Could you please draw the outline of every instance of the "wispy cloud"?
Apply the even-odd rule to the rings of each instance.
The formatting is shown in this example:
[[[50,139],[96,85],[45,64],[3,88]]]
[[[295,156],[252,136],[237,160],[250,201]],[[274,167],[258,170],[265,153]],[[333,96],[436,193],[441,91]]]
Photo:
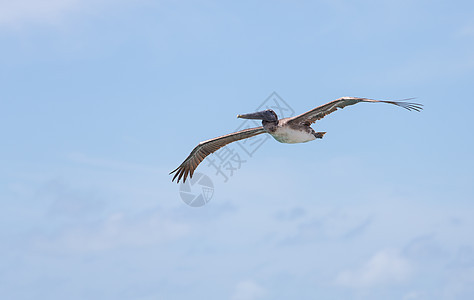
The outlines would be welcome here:
[[[27,22],[50,22],[62,17],[66,14],[79,8],[80,0],[46,0],[42,1],[28,0],[18,0],[14,1],[4,0],[0,0],[0,25],[18,25]]]
[[[191,230],[187,224],[174,221],[158,212],[149,214],[133,216],[133,217],[128,216],[124,213],[117,213],[111,214],[106,218],[100,222],[83,226],[72,227],[67,229],[53,237],[49,237],[43,236],[36,238],[36,244],[41,250],[57,252],[56,251],[87,253],[91,252],[104,251],[124,246],[129,247],[135,247],[149,245],[163,242],[167,242],[186,235]]]
[[[75,188],[70,186],[61,180],[56,179],[48,182],[41,187],[36,193],[38,197],[47,199],[51,203],[48,211],[49,216],[75,218],[80,218],[90,214],[96,214],[103,211],[106,203],[100,196],[96,190],[92,189],[85,189]]]
[[[369,228],[373,221],[373,217],[365,215],[365,213],[360,214],[343,210],[332,210],[320,216],[314,216],[299,223],[295,232],[284,239],[282,244],[295,244],[307,242],[312,242],[316,240],[341,239],[348,239],[362,234]],[[303,216],[299,212],[298,217]]]
[[[409,262],[396,251],[390,250],[384,250],[377,253],[361,267],[353,270],[345,270],[338,275],[336,279],[336,283],[343,286],[357,288],[366,288],[380,285],[398,283],[407,279],[411,272],[411,267]]]
[[[408,257],[409,259],[414,260],[418,262],[424,262],[439,261],[447,259],[449,255],[448,251],[442,247],[433,234],[426,234],[414,238],[405,246],[402,252],[404,256]]]
[[[84,14],[102,10],[111,6],[117,7],[126,3],[126,1],[120,0],[45,0],[41,1],[31,0],[18,0],[14,1],[4,0],[0,0],[0,27],[13,28],[21,27],[25,25],[38,24],[56,24],[67,19],[76,14]],[[141,1],[134,1],[133,4],[144,3]]]
[[[126,171],[133,171],[159,173],[160,171],[159,169],[151,167],[147,165],[143,165],[131,162],[120,161],[108,159],[93,157],[87,155],[82,153],[74,152],[67,155],[68,158],[74,162],[94,167],[98,167],[104,169]]]
[[[457,37],[464,38],[470,38],[474,36],[474,25],[472,22],[461,27],[455,32],[455,36]]]
[[[265,295],[265,289],[258,284],[253,281],[249,280],[239,282],[236,286],[235,291],[231,299],[234,300],[252,300],[259,299]]]
[[[275,218],[280,221],[294,221],[304,216],[307,212],[304,208],[298,207],[293,207],[292,209],[279,211],[275,214]]]
[[[427,297],[426,293],[418,291],[410,291],[410,292],[406,294],[403,298],[405,300],[423,299],[427,299]]]

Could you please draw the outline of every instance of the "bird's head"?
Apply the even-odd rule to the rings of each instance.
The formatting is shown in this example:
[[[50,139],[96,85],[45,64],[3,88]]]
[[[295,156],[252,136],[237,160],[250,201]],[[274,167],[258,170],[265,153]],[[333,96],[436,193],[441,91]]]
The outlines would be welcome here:
[[[276,113],[272,110],[270,109],[265,110],[253,113],[245,114],[236,116],[239,118],[250,119],[258,119],[264,121],[270,122],[274,122],[278,121],[278,117]]]

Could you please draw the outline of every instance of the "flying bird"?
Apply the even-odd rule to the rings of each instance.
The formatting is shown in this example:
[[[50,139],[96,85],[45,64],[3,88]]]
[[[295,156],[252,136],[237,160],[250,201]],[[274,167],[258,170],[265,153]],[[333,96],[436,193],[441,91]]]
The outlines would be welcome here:
[[[182,178],[184,183],[188,176],[192,177],[195,170],[205,157],[230,143],[255,136],[260,134],[267,133],[279,142],[284,143],[302,143],[318,139],[322,139],[326,132],[316,132],[310,125],[321,119],[340,108],[356,104],[360,102],[379,103],[386,103],[399,106],[408,110],[422,111],[422,104],[405,102],[414,98],[397,101],[391,101],[375,100],[366,98],[346,97],[342,97],[304,113],[294,117],[279,119],[276,113],[272,109],[241,115],[237,115],[238,118],[249,119],[257,119],[262,120],[262,126],[243,130],[225,135],[201,142],[196,146],[180,166],[171,172],[170,175],[175,173],[172,180],[173,181],[177,178],[178,183]]]

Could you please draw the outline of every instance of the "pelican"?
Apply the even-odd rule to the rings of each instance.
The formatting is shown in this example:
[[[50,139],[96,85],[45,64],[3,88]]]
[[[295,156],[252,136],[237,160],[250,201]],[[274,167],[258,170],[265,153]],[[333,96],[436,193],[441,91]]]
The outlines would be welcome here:
[[[326,132],[316,132],[310,125],[321,119],[340,108],[356,104],[360,102],[377,103],[386,103],[399,106],[408,110],[422,111],[422,104],[405,102],[414,98],[396,101],[372,100],[374,99],[351,97],[342,97],[297,116],[279,120],[277,115],[272,109],[241,115],[237,115],[237,118],[262,120],[262,126],[243,130],[225,135],[201,142],[196,146],[180,166],[171,172],[170,175],[174,173],[173,182],[177,177],[177,184],[182,178],[184,183],[188,175],[192,178],[194,171],[203,160],[210,154],[230,143],[265,133],[269,134],[277,141],[283,143],[303,143],[317,139],[322,139]]]

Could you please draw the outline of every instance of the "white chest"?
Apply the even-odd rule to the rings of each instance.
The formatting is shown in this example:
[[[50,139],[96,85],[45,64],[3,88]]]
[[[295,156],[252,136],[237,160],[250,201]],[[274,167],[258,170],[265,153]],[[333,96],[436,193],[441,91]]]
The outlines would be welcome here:
[[[315,136],[311,133],[307,131],[303,130],[296,130],[286,126],[283,127],[277,127],[277,129],[272,133],[271,134],[276,140],[282,143],[302,143],[310,141],[315,140]]]

